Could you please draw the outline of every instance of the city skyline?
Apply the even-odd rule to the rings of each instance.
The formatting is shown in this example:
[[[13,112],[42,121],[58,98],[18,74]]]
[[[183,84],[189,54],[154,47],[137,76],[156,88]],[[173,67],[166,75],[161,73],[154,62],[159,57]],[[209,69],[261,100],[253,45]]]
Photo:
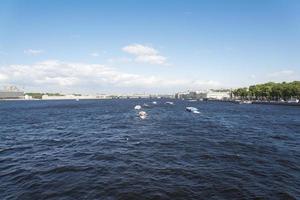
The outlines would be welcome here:
[[[299,13],[300,3],[296,1],[211,1],[154,1],[140,2],[131,0],[121,1],[88,1],[84,2],[64,1],[16,1],[2,1],[0,7],[0,85],[16,85],[20,87],[24,87],[26,91],[56,92],[103,93],[173,93],[177,91],[240,87],[258,83],[273,81],[278,82],[300,80],[299,64],[300,60],[300,36]]]

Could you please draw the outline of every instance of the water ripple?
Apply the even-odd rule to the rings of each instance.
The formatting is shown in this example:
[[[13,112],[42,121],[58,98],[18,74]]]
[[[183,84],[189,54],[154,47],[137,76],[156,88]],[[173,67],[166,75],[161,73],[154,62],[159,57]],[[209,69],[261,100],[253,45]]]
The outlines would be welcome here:
[[[141,121],[133,107],[138,104],[149,103],[150,100],[104,100],[66,101],[0,102],[0,188],[1,200],[30,199],[182,199],[299,199],[300,195],[300,109],[293,107],[254,105],[238,105],[225,103],[176,101],[174,106],[163,105],[166,100],[159,100],[157,105],[147,108],[148,118]],[[185,107],[191,105],[199,109],[200,115],[185,112]]]

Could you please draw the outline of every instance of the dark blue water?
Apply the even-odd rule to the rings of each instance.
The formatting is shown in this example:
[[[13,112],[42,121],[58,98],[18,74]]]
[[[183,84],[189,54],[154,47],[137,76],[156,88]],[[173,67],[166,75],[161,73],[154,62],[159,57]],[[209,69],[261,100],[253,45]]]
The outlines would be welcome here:
[[[146,110],[150,116],[144,120],[138,118],[133,108],[136,104],[146,102],[150,100],[86,100],[84,101],[22,101],[0,102],[0,199],[159,199],[300,199],[300,107],[257,105],[239,105],[227,103],[175,101],[176,106],[164,105],[160,99],[158,105]],[[195,114],[184,111],[186,106],[198,107],[202,114]]]

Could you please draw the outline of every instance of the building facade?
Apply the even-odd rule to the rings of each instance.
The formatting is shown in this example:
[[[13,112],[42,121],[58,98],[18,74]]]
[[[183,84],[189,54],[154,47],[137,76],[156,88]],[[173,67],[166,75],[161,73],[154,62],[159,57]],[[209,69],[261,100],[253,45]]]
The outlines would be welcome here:
[[[221,91],[210,90],[206,91],[196,91],[180,92],[175,94],[175,98],[180,99],[194,99],[198,100],[203,99],[216,99],[218,100],[227,99],[231,98],[231,94],[230,91]]]
[[[231,97],[230,92],[226,92],[214,91],[209,91],[207,94],[207,99],[215,99],[219,100],[226,99],[230,99]]]
[[[3,90],[0,90],[0,99],[24,99],[25,97],[24,92],[19,90],[17,87],[13,86],[7,86],[6,88],[5,86]]]

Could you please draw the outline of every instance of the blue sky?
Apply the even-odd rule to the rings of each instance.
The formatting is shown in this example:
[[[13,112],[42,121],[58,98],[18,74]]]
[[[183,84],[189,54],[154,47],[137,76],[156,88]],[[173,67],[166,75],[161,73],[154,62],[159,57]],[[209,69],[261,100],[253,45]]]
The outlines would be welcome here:
[[[30,0],[24,1],[2,0],[0,4],[0,85],[16,85],[29,91],[87,92],[92,93],[135,93],[148,92],[171,93],[177,91],[191,89],[226,88],[236,87],[269,81],[283,81],[300,80],[300,1],[253,0],[245,1],[233,0],[191,1],[125,0],[79,1],[64,0],[34,1]]]

